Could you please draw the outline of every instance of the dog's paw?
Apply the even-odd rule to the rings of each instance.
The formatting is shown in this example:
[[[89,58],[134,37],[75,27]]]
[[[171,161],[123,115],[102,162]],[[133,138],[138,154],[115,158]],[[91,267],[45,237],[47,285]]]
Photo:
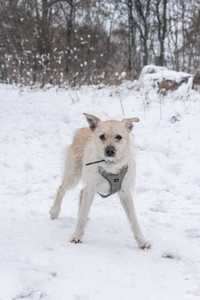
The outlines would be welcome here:
[[[151,243],[149,241],[143,240],[141,241],[139,241],[138,244],[140,248],[140,249],[145,250],[146,249],[150,249],[151,247]]]
[[[78,244],[82,243],[81,239],[80,238],[72,237],[70,240],[71,243]]]
[[[49,212],[50,216],[52,220],[58,218],[60,211],[60,207],[54,206],[52,206]]]

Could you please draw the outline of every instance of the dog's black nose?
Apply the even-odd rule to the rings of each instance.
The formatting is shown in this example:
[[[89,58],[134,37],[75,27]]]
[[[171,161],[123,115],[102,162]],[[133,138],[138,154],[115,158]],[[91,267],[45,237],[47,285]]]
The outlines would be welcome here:
[[[105,148],[105,155],[109,157],[113,157],[114,156],[116,151],[114,147],[115,146],[109,145]]]

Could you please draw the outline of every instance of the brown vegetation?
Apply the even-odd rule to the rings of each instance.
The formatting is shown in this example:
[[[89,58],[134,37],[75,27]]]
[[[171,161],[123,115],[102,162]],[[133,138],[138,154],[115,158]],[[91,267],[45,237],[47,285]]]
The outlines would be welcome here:
[[[39,84],[43,86],[49,83],[59,85],[68,84],[72,85],[106,83],[119,83],[123,78],[132,79],[137,77],[144,65],[153,64],[168,66],[172,69],[187,71],[191,73],[200,68],[200,54],[199,50],[200,32],[200,5],[199,0],[193,2],[169,0],[123,0],[117,1],[91,0],[0,0],[0,82],[17,83],[28,85]],[[173,88],[173,84],[168,82],[168,89]]]

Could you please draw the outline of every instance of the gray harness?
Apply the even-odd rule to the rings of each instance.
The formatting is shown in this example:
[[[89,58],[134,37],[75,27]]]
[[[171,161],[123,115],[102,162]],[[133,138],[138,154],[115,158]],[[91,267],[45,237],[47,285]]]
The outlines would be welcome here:
[[[109,185],[109,193],[106,195],[102,195],[104,194],[99,193],[100,196],[104,198],[108,197],[113,194],[121,190],[121,186],[124,178],[127,172],[128,168],[128,166],[125,166],[121,168],[119,173],[117,174],[109,173],[105,171],[106,170],[102,168],[104,167],[98,167],[98,171],[102,177],[106,179],[108,181]]]

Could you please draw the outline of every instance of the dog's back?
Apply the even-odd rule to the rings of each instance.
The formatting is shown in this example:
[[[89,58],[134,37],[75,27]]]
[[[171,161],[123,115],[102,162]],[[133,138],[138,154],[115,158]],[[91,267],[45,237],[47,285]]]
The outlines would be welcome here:
[[[81,169],[84,153],[86,145],[91,138],[92,134],[91,130],[88,128],[82,128],[78,130],[76,132],[72,143],[70,147],[70,149],[73,154],[74,158],[76,161],[77,165],[79,165]]]

